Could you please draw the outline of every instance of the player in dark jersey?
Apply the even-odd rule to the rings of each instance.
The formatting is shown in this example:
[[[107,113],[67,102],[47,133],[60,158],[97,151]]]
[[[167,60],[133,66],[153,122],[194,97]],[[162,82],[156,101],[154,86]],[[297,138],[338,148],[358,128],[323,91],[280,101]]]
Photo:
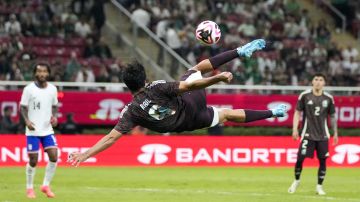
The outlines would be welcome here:
[[[172,82],[168,82],[160,80],[145,85],[146,77],[144,67],[140,64],[136,62],[128,64],[123,69],[123,78],[124,82],[133,95],[133,100],[121,112],[119,122],[111,132],[83,154],[77,153],[72,153],[69,157],[69,162],[77,166],[79,163],[111,146],[123,134],[128,133],[131,129],[137,125],[162,133],[167,132],[173,132],[190,131],[202,128],[211,127],[227,121],[242,122],[249,122],[274,117],[283,117],[286,111],[285,105],[279,105],[276,109],[268,110],[218,109],[213,107],[208,107],[206,104],[205,88],[219,82],[230,82],[233,75],[229,72],[225,72],[206,78],[202,78],[202,74],[213,71],[216,68],[238,57],[250,57],[254,51],[259,50],[265,47],[265,40],[258,39],[236,49],[224,52],[211,58],[204,60],[189,70],[181,77],[180,81]]]
[[[327,123],[329,115],[334,132],[333,139],[334,137],[334,144],[338,143],[337,121],[335,115],[335,108],[333,96],[323,90],[326,80],[325,75],[318,73],[313,76],[312,83],[312,89],[302,92],[298,99],[293,121],[293,133],[292,135],[293,139],[298,140],[299,136],[298,128],[301,112],[303,112],[303,124],[301,132],[301,141],[295,166],[295,179],[294,181],[288,190],[289,193],[294,193],[299,185],[302,168],[304,160],[307,157],[313,158],[315,149],[316,151],[319,162],[318,177],[318,183],[316,187],[316,193],[320,195],[325,195],[322,185],[326,172],[326,160],[329,155],[328,150],[328,142],[330,135]]]

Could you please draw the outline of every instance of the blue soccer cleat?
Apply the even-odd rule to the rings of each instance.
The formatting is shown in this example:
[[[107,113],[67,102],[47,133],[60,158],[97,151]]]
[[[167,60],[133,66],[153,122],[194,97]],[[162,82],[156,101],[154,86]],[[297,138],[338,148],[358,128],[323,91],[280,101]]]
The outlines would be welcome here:
[[[279,105],[275,108],[273,109],[269,109],[272,111],[273,117],[284,117],[286,112],[287,112],[286,106],[285,104],[281,104]]]
[[[261,50],[261,49],[265,48],[266,44],[265,40],[263,39],[257,39],[248,43],[243,46],[237,48],[237,52],[239,56],[251,57],[252,53],[257,50]]]

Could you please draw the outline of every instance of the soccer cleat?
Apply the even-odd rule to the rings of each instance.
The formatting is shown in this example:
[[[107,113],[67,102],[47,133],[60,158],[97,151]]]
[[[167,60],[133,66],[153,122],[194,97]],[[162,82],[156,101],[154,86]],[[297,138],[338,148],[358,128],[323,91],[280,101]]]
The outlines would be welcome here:
[[[47,197],[50,198],[54,198],[55,196],[55,195],[51,190],[49,186],[47,186],[43,185],[42,187],[41,185],[41,191],[46,194]]]
[[[274,117],[284,117],[286,112],[287,112],[286,106],[285,104],[281,104],[276,107],[277,108],[271,109],[273,116]]]
[[[36,198],[36,196],[34,190],[31,188],[30,188],[26,190],[26,194],[27,198]]]
[[[323,190],[322,185],[317,185],[316,188],[316,194],[321,195],[326,195],[326,192]]]
[[[288,193],[292,193],[291,194],[296,192],[297,187],[299,186],[300,182],[299,180],[294,180],[294,181],[291,185],[288,190]]]
[[[257,39],[248,43],[243,46],[237,48],[237,52],[239,56],[241,56],[250,57],[254,51],[264,49],[266,45],[266,43],[264,39]]]

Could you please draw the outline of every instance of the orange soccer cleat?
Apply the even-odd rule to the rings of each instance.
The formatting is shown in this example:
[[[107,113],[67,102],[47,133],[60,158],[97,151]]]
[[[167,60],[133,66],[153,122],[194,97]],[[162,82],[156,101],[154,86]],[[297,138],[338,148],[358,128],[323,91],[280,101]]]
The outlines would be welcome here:
[[[34,190],[31,188],[30,188],[26,190],[26,194],[27,198],[36,198],[36,196]]]
[[[41,185],[41,191],[46,194],[47,197],[50,198],[54,198],[55,196],[55,195],[51,190],[49,186],[47,186],[43,185],[42,187]]]

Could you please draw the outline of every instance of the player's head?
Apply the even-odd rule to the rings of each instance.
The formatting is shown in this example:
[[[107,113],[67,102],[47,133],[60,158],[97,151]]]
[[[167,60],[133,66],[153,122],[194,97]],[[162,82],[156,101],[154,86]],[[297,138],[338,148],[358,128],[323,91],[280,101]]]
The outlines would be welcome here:
[[[131,92],[135,92],[139,90],[145,86],[146,79],[146,75],[144,67],[138,62],[136,61],[131,62],[133,63],[129,63],[122,67],[122,72],[123,80],[124,82]]]
[[[50,68],[49,64],[42,62],[35,64],[33,70],[33,74],[35,78],[38,82],[46,82],[48,78],[50,75]]]
[[[325,86],[326,80],[326,76],[324,74],[320,73],[317,73],[313,75],[312,80],[312,85],[315,90],[323,90],[321,89]]]

